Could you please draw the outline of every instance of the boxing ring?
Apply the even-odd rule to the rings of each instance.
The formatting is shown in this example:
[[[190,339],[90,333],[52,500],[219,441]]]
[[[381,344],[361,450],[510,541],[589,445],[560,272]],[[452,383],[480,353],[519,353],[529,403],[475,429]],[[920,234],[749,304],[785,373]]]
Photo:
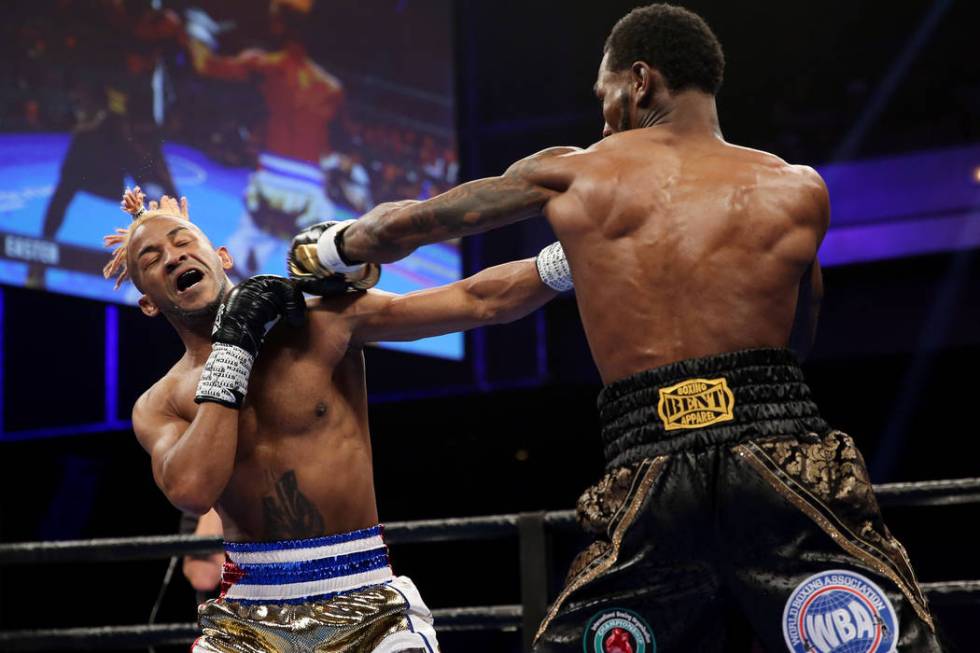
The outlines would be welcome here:
[[[555,532],[577,531],[574,511],[569,510],[388,523],[384,528],[387,545],[416,544],[451,541],[508,540],[516,538],[519,551],[521,604],[433,609],[437,632],[481,631],[494,630],[521,631],[525,650],[530,652],[530,640],[546,612],[548,601],[548,577],[551,570],[550,538]],[[113,562],[160,559],[191,554],[206,554],[223,550],[221,539],[188,535],[168,535],[140,537],[0,544],[0,566],[13,565]],[[196,622],[162,624],[116,625],[76,628],[0,631],[0,651],[88,650],[115,650],[127,648],[190,644],[199,634]],[[874,485],[874,490],[881,507],[923,508],[980,503],[980,478],[960,479]],[[932,606],[980,605],[980,579],[920,583]]]

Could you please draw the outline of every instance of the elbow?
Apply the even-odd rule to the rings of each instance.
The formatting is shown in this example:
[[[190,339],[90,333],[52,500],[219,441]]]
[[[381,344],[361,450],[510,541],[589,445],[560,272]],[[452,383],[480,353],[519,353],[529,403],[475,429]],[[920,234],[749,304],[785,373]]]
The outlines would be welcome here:
[[[501,324],[507,322],[506,316],[506,312],[503,307],[496,302],[484,299],[477,299],[473,301],[475,305],[473,311],[476,320],[481,324],[486,325]]]
[[[507,305],[502,300],[498,291],[492,288],[488,289],[487,285],[474,277],[457,282],[462,292],[461,299],[466,308],[471,321],[478,325],[490,325],[506,322]]]
[[[203,493],[190,489],[180,488],[165,492],[168,498],[173,505],[182,511],[199,517],[208,513],[213,507],[214,503],[214,499],[210,499]]]
[[[481,324],[490,325],[495,325],[511,323],[524,317],[532,311],[534,307],[523,305],[515,305],[509,302],[498,299],[483,299],[477,301],[478,307],[475,309],[479,317]]]
[[[207,513],[212,509],[218,498],[217,493],[210,488],[199,475],[191,473],[169,474],[165,471],[160,486],[167,498],[174,506],[183,511],[197,516],[201,516]]]

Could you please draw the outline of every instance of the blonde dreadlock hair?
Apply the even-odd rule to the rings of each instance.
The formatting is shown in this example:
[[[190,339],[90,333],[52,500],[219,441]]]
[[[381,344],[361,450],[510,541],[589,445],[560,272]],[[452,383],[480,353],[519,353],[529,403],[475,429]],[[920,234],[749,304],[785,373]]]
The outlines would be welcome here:
[[[165,216],[189,222],[189,218],[173,211],[160,209],[155,209],[144,211],[133,216],[132,224],[125,228],[116,228],[116,233],[103,236],[104,247],[108,248],[115,246],[109,262],[104,266],[103,271],[104,278],[116,277],[114,289],[118,289],[124,281],[131,278],[128,267],[127,258],[130,241],[137,228],[150,219],[159,216]]]

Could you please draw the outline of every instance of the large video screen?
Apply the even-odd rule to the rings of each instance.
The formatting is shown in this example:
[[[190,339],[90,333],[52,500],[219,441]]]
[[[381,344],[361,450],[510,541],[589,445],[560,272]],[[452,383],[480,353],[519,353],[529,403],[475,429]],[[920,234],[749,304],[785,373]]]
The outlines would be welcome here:
[[[0,258],[0,282],[116,302],[135,304],[139,293],[130,283],[117,290],[100,273],[108,257],[101,238],[128,221],[118,207],[124,187],[138,183],[149,196],[188,196],[191,216],[216,245],[227,245],[235,260],[233,281],[261,273],[284,274],[288,243],[297,230],[319,221],[357,217],[382,201],[427,198],[457,183],[458,166],[454,130],[450,0],[359,0],[353,3],[322,0],[17,0],[4,4],[5,19],[0,27]],[[425,247],[402,262],[385,266],[379,288],[399,293],[440,285],[460,278],[461,260],[458,244]],[[463,336],[457,334],[390,347],[454,359],[463,357]]]

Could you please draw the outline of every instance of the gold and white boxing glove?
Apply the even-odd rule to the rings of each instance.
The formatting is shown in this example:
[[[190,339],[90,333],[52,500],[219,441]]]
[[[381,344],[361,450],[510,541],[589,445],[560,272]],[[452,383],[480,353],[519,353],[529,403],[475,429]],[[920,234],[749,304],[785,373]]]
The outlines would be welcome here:
[[[376,285],[380,277],[381,265],[370,263],[362,263],[352,264],[344,259],[337,248],[337,239],[354,220],[340,221],[333,221],[318,223],[306,228],[294,237],[288,254],[287,265],[290,277],[303,282],[302,287],[304,291],[319,294],[330,294],[350,289],[365,290]]]

